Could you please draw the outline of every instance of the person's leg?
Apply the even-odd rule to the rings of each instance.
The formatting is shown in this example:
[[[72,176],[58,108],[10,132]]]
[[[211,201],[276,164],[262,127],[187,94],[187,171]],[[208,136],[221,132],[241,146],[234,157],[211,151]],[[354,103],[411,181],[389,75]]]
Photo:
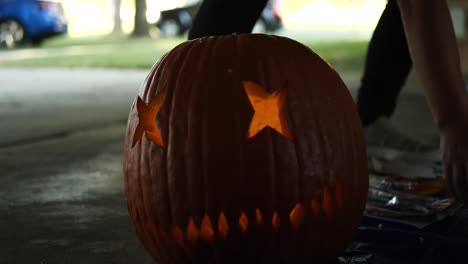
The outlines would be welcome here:
[[[398,95],[405,82],[412,67],[412,64],[401,19],[399,8],[395,0],[389,0],[374,32],[367,51],[364,73],[361,82],[361,86],[358,93],[357,104],[358,110],[363,126],[367,126],[383,116],[388,117],[394,112]]]
[[[204,0],[194,20],[188,36],[191,39],[207,36],[228,34],[237,33],[250,33],[257,20],[268,1],[269,0]]]
[[[357,98],[357,108],[362,124],[365,128],[366,139],[368,154],[375,157],[385,157],[389,153],[393,156],[396,150],[402,158],[404,153],[412,157],[416,154],[419,158],[421,152],[438,153],[439,144],[424,143],[420,140],[406,134],[395,127],[388,119],[393,113],[396,107],[398,96],[412,68],[412,62],[409,51],[398,5],[396,0],[389,0],[385,9],[375,29],[367,51],[364,72]],[[422,162],[423,168],[431,168],[431,164]],[[434,158],[438,160],[438,156],[429,156],[429,162]],[[386,165],[391,168],[391,163]]]

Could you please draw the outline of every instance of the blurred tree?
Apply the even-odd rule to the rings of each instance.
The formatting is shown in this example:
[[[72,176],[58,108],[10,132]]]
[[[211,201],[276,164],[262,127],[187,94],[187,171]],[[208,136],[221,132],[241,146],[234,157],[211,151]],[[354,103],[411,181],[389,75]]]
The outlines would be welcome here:
[[[149,25],[147,21],[146,15],[146,11],[147,7],[146,4],[146,0],[135,0],[135,24],[132,36],[138,37],[141,36],[149,36]]]
[[[114,20],[113,33],[121,33],[123,32],[122,27],[122,21],[120,16],[121,0],[113,0],[113,10]]]

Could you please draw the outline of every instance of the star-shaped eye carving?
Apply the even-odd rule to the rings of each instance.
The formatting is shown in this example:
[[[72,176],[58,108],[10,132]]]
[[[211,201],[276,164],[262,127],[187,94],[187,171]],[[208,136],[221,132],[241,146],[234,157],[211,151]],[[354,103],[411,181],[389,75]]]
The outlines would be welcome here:
[[[251,81],[243,81],[242,83],[252,106],[254,110],[254,114],[249,129],[247,139],[252,138],[258,133],[266,127],[270,127],[288,139],[293,142],[294,138],[291,132],[284,114],[284,106],[287,93],[287,90],[283,87],[272,93],[270,93],[260,85]]]
[[[165,93],[161,91],[148,105],[138,96],[136,105],[137,109],[139,122],[135,131],[133,141],[132,148],[143,136],[145,133],[147,138],[156,144],[163,146],[163,142],[160,130],[157,125],[156,121],[156,117],[163,102],[165,97]]]

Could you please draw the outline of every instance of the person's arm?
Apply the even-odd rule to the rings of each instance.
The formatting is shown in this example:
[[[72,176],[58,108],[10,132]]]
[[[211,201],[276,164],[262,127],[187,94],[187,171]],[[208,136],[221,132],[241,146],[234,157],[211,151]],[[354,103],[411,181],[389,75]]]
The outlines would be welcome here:
[[[398,0],[410,52],[416,73],[420,79],[435,122],[441,132],[441,141],[446,179],[450,191],[460,200],[468,204],[468,95],[465,89],[463,77],[461,70],[457,43],[446,0]]]

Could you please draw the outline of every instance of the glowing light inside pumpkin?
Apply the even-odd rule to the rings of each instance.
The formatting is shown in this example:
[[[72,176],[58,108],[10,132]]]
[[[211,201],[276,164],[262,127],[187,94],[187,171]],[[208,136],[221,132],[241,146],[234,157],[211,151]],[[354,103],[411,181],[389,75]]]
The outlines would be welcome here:
[[[174,239],[179,245],[183,245],[183,234],[181,229],[176,225],[172,225],[171,229],[171,233]]]
[[[163,146],[163,142],[160,130],[156,123],[156,117],[163,102],[165,97],[165,92],[161,91],[148,105],[139,97],[137,97],[137,103],[136,105],[138,114],[138,118],[139,122],[136,129],[134,134],[132,148],[142,137],[145,132],[147,138],[158,145]]]
[[[259,225],[261,225],[263,222],[263,218],[261,212],[259,208],[256,208],[256,220]]]
[[[208,241],[213,241],[214,232],[213,229],[212,224],[207,214],[205,214],[202,220],[201,226],[200,229],[200,236],[203,240]]]
[[[278,231],[280,226],[280,221],[279,216],[277,212],[274,212],[272,219],[272,226],[274,230],[275,228],[275,231]]]
[[[196,226],[194,222],[193,217],[190,217],[188,222],[187,229],[187,238],[189,241],[193,243],[197,241],[198,239],[199,234]]]
[[[248,138],[252,138],[254,136],[266,127],[270,127],[290,140],[294,141],[293,137],[284,114],[284,106],[287,93],[285,87],[281,88],[274,92],[270,93],[260,85],[250,81],[243,81],[242,83],[252,106],[254,109],[254,115],[252,119],[248,133]]]
[[[304,207],[299,203],[298,202],[291,212],[289,216],[290,216],[290,220],[293,228],[296,232],[299,229],[303,221],[305,213]]]
[[[218,219],[218,231],[221,238],[224,239],[226,238],[229,232],[229,226],[226,218],[223,212],[221,212]]]
[[[248,225],[248,219],[245,213],[243,212],[242,212],[239,218],[239,226],[240,230],[244,235],[247,231]]]
[[[224,212],[220,212],[218,218],[216,229],[214,229],[208,214],[204,213],[199,229],[197,227],[194,221],[193,217],[189,217],[186,232],[186,239],[192,243],[194,243],[200,238],[211,243],[214,239],[215,231],[222,240],[226,239],[230,232],[230,228]],[[322,197],[317,197],[311,200],[310,208],[313,216],[318,217],[326,216],[328,218],[334,218],[336,207],[343,208],[343,195],[342,184],[340,180],[336,179],[335,187],[331,188],[326,185],[323,186]],[[297,202],[290,212],[289,217],[292,228],[297,233],[304,222],[306,211],[304,205]],[[241,233],[246,235],[249,225],[249,219],[244,211],[240,213],[238,220],[238,226]],[[182,230],[176,225],[172,225],[170,231],[172,237],[178,244],[183,245],[184,241],[184,235]],[[280,227],[280,218],[278,212],[274,211],[271,221],[272,227],[277,232]],[[260,209],[256,207],[254,220],[259,225],[263,224],[263,216]],[[169,240],[167,233],[162,230],[162,236]]]
[[[321,215],[321,207],[320,203],[317,199],[313,199],[311,203],[312,212],[313,216],[317,216],[316,217]]]

